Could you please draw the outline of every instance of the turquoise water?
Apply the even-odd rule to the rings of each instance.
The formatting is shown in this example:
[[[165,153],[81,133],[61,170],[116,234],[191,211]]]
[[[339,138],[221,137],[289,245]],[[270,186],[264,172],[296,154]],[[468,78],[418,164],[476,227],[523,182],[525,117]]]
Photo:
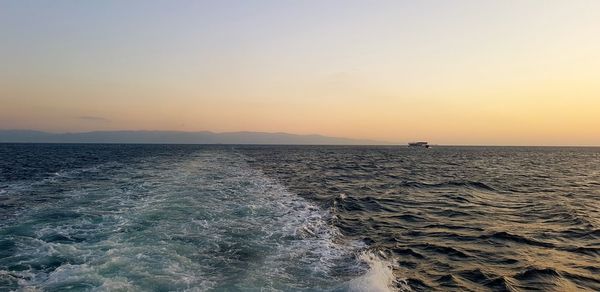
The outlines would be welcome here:
[[[0,291],[456,291],[600,291],[600,148],[549,148],[439,147],[428,149],[397,147],[132,145],[0,144]]]
[[[185,156],[171,155],[141,157],[122,163],[114,161],[72,170],[61,171],[35,182],[20,182],[3,186],[3,197],[31,192],[54,191],[55,197],[25,206],[1,226],[3,254],[0,263],[0,287],[11,289],[36,288],[51,291],[98,289],[103,290],[252,290],[349,290],[366,285],[379,285],[364,276],[370,270],[369,262],[360,258],[361,243],[341,238],[337,229],[327,223],[331,213],[292,193],[257,170],[250,168],[241,154],[224,150],[187,151]]]

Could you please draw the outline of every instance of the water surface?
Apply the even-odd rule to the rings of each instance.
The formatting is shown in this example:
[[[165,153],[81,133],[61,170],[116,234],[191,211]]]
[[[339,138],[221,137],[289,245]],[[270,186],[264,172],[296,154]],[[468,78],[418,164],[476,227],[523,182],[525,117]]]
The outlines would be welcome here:
[[[540,148],[442,147],[427,149],[400,147],[283,146],[114,145],[0,144],[0,290],[38,289],[50,291],[123,290],[312,291],[454,291],[600,290],[600,174],[600,148]]]

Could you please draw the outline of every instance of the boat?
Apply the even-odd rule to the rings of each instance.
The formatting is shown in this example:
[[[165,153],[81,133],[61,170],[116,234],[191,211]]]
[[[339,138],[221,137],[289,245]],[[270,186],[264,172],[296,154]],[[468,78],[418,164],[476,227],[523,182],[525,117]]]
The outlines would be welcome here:
[[[430,148],[430,144],[429,146],[428,142],[420,141],[422,142],[412,142],[408,143],[408,146],[411,147],[417,147]]]

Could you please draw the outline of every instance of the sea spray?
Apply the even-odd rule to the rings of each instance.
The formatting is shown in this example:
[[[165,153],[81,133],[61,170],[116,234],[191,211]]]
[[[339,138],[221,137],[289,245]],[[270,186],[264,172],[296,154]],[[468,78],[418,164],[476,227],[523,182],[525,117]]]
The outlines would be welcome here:
[[[389,292],[398,290],[401,284],[395,277],[393,271],[393,262],[380,257],[371,252],[364,251],[359,254],[360,261],[361,260],[368,264],[368,271],[363,275],[350,281],[349,284],[349,291],[355,291]],[[410,291],[408,286],[404,286],[402,291]]]

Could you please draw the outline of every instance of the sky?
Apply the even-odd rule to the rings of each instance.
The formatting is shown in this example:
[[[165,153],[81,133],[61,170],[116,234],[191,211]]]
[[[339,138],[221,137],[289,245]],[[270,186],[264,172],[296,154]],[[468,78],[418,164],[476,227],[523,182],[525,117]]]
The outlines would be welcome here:
[[[399,142],[425,140],[435,144],[484,145],[600,145],[600,1],[507,0],[489,1],[278,1],[129,1],[0,0],[0,129],[33,129],[53,132],[102,130],[257,131],[323,135]]]

